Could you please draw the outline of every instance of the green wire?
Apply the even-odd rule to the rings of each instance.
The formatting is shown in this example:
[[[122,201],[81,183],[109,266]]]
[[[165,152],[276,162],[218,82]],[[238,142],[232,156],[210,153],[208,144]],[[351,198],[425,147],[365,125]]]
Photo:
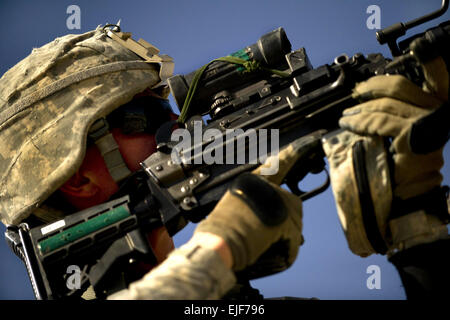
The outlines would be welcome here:
[[[242,65],[245,69],[244,73],[247,72],[252,72],[260,70],[265,70],[281,77],[289,77],[289,73],[273,69],[262,67],[258,61],[250,61],[240,58],[232,56],[226,56],[214,60],[205,65],[197,70],[196,74],[195,74],[183,105],[182,110],[179,117],[177,121],[180,123],[185,123],[186,119],[191,102],[197,89],[197,87],[204,72],[210,64],[216,61],[228,62],[233,64]]]

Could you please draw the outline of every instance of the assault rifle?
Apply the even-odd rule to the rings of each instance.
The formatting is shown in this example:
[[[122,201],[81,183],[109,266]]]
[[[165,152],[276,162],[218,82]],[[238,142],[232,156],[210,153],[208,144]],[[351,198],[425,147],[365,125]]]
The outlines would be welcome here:
[[[142,163],[142,168],[124,183],[113,201],[67,216],[65,219],[47,225],[31,228],[26,224],[8,227],[6,237],[10,246],[25,262],[37,299],[56,299],[80,296],[91,284],[99,298],[123,288],[134,279],[127,270],[137,262],[153,263],[156,259],[145,237],[145,233],[163,224],[173,236],[190,221],[197,222],[207,216],[236,176],[260,165],[254,162],[232,164],[216,162],[208,164],[201,160],[207,153],[216,155],[221,147],[232,145],[235,153],[243,152],[249,158],[252,142],[248,130],[278,129],[280,150],[291,145],[297,152],[297,160],[284,181],[293,192],[305,200],[328,188],[329,179],[320,187],[310,192],[302,192],[297,185],[309,172],[318,173],[325,169],[324,154],[321,145],[322,137],[338,129],[338,121],[344,109],[359,103],[352,98],[352,90],[356,83],[380,74],[402,74],[418,85],[422,85],[424,78],[420,64],[441,55],[449,67],[450,20],[398,43],[397,39],[409,29],[443,14],[448,8],[449,0],[444,0],[440,10],[405,24],[400,23],[378,32],[377,37],[381,44],[387,43],[394,59],[388,59],[379,54],[340,55],[331,63],[313,69],[304,48],[293,51],[284,30],[280,28],[261,37],[258,42],[225,58],[218,59],[191,74],[174,76],[167,81],[181,113],[178,125],[195,134],[196,126],[201,126],[202,130],[215,129],[215,140],[199,139],[178,154],[177,146],[170,138],[175,123],[168,122],[157,132],[158,150]],[[427,152],[445,144],[449,135],[449,106],[445,105],[416,124],[411,137],[411,148],[417,152]],[[80,266],[80,277],[78,285],[68,286],[68,266]],[[278,271],[255,267],[243,274],[245,279],[252,279]],[[226,135],[229,129],[241,130],[237,137]],[[181,161],[174,161],[173,154],[175,149]],[[283,256],[282,247],[273,250]],[[235,143],[240,137],[244,143]]]

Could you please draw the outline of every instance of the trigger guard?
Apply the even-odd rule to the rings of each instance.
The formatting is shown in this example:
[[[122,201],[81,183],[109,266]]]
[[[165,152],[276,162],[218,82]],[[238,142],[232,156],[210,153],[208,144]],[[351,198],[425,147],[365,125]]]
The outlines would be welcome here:
[[[286,185],[287,185],[291,193],[292,193],[297,196],[300,196],[305,193],[305,192],[299,189],[298,186],[298,182],[294,180],[295,181],[289,180],[286,181]]]
[[[320,186],[317,188],[310,191],[306,192],[298,188],[298,183],[301,181],[295,181],[295,179],[286,180],[286,184],[291,192],[295,195],[297,196],[303,201],[307,200],[321,193],[327,189],[329,187],[330,183],[330,178],[328,170],[324,167],[323,170],[317,173],[317,174],[323,171],[325,172],[327,177],[325,182]]]

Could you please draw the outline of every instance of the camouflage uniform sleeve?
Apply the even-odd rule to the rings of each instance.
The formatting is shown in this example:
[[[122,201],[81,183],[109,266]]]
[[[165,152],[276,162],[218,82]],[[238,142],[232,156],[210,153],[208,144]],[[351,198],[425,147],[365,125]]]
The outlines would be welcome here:
[[[108,297],[108,300],[207,300],[219,299],[231,289],[236,282],[235,275],[230,269],[226,267],[220,256],[214,250],[205,248],[195,243],[188,243],[173,251],[165,261],[146,275],[141,279],[131,284],[128,289],[120,291]]]

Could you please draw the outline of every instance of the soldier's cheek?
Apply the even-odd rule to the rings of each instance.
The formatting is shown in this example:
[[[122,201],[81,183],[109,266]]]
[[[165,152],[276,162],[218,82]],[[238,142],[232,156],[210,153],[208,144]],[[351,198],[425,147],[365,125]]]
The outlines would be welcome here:
[[[97,205],[106,201],[116,192],[118,191],[118,187],[112,178],[102,157],[96,146],[92,145],[87,149],[85,157],[80,167],[77,171],[60,189],[65,199],[75,207],[80,210],[82,210]]]
[[[156,143],[155,136],[145,133],[140,133],[128,135],[123,134],[121,128],[113,128],[111,131],[115,140],[119,146],[119,149],[125,162],[127,166],[131,171],[135,171],[141,169],[140,163],[153,153],[156,151]]]

